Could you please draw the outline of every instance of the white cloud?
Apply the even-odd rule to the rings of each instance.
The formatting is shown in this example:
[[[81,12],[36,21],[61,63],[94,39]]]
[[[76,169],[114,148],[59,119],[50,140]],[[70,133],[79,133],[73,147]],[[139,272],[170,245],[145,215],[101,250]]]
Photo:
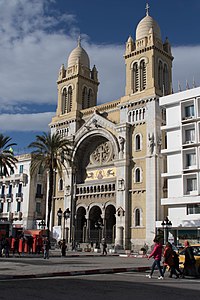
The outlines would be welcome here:
[[[26,132],[33,131],[48,131],[49,129],[48,125],[51,121],[51,120],[55,113],[51,112],[44,112],[46,113],[28,114],[1,114],[0,117],[0,127],[2,132],[11,131],[21,131],[23,132],[28,131]]]
[[[193,78],[194,78],[196,85],[199,86],[200,84],[200,45],[195,45],[197,46],[183,46],[175,47],[172,49],[174,58],[173,69],[173,80],[174,90],[177,91],[178,89],[178,82],[179,80],[182,90],[186,90],[186,80],[188,81],[190,88],[192,88]]]
[[[79,30],[76,25],[76,19],[74,15],[68,14],[60,14],[55,11],[52,13],[48,11],[48,0],[0,0],[0,63],[1,67],[0,76],[0,84],[1,88],[0,99],[1,106],[0,110],[5,113],[13,113],[13,115],[3,114],[0,117],[0,128],[10,130],[37,130],[43,128],[48,128],[50,115],[54,115],[56,113],[22,114],[19,113],[27,113],[31,103],[35,106],[32,112],[42,104],[57,104],[57,93],[56,82],[59,69],[62,62],[66,65],[68,56],[77,43],[76,39],[78,35]],[[102,103],[114,100],[124,95],[125,87],[125,64],[123,56],[125,45],[96,45],[88,42],[88,37],[84,34],[82,44],[88,53],[91,63],[91,67],[94,63],[97,68],[100,82],[98,94],[98,103]],[[178,81],[179,80],[184,91],[185,87],[186,78],[192,87],[193,76],[198,86],[200,83],[200,45],[195,46],[185,46],[173,47],[172,51],[175,58],[173,64],[173,73],[174,91],[177,91]],[[68,34],[64,33],[62,29],[58,30],[60,22],[62,22],[63,28],[67,29]],[[5,122],[9,117],[9,123]]]

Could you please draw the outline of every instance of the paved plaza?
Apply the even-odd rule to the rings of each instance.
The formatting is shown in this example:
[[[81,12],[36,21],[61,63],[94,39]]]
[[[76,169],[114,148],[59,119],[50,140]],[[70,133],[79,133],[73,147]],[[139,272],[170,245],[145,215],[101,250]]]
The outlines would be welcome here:
[[[134,271],[144,271],[149,270],[151,263],[147,258],[129,256],[122,256],[118,254],[109,254],[105,257],[98,253],[88,253],[68,252],[66,257],[61,257],[58,252],[52,251],[49,259],[43,259],[42,255],[28,255],[19,257],[17,254],[15,257],[11,256],[9,258],[3,257],[0,258],[0,279],[25,278],[38,278],[42,277],[65,276],[69,276],[91,274],[101,274]]]

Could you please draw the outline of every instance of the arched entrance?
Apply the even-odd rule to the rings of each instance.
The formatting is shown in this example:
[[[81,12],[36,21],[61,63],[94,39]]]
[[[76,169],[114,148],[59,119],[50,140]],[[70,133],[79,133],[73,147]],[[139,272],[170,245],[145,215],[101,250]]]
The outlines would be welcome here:
[[[101,216],[102,212],[99,206],[93,206],[90,211],[89,214],[89,238],[90,242],[96,243],[96,245],[100,244],[103,236],[103,221]]]
[[[106,237],[108,243],[114,243],[115,234],[114,233],[116,221],[115,215],[116,211],[115,207],[116,197],[116,168],[114,162],[115,158],[118,154],[118,149],[116,141],[114,137],[103,129],[96,129],[88,132],[86,137],[81,139],[77,142],[74,160],[74,183],[75,188],[74,199],[76,200],[74,209],[76,218],[75,222],[76,240],[79,243],[96,243],[100,244],[103,237]]]
[[[77,209],[76,218],[76,226],[75,237],[75,241],[79,243],[86,242],[87,238],[86,225],[86,219],[85,214],[86,216],[86,211],[84,207],[80,207]]]
[[[104,233],[107,243],[114,243],[115,237],[116,218],[115,213],[116,215],[116,210],[114,206],[112,205],[108,205],[106,208],[105,212]]]

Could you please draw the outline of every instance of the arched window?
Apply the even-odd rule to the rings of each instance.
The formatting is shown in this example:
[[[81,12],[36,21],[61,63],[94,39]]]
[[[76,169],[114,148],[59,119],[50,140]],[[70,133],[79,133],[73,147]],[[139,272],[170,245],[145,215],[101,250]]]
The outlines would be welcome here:
[[[137,92],[139,89],[139,77],[138,64],[136,63],[134,63],[133,68],[133,93]]]
[[[144,90],[146,87],[146,65],[144,60],[143,59],[140,63],[140,90]]]
[[[71,111],[72,107],[72,88],[71,85],[68,89],[67,100],[67,113]]]
[[[137,168],[135,171],[135,182],[137,183],[141,182],[141,172],[140,168]]]
[[[158,70],[158,81],[159,89],[162,90],[163,90],[163,66],[161,61],[159,61]]]
[[[61,109],[63,115],[66,111],[66,103],[67,93],[66,88],[64,88],[62,94],[62,98]]]
[[[141,215],[140,217],[141,213],[140,215],[140,209],[137,208],[135,211],[135,226],[140,226],[141,224],[140,219]]]
[[[63,180],[64,179],[60,178],[59,183],[59,191],[62,191],[63,189]]]
[[[168,69],[166,64],[164,64],[163,75],[164,90],[164,95],[167,95],[169,92],[169,82],[168,73]]]
[[[137,151],[141,150],[141,135],[139,134],[137,134],[135,138],[135,150]]]
[[[83,88],[82,97],[82,109],[86,108],[87,94],[87,88],[85,87]]]

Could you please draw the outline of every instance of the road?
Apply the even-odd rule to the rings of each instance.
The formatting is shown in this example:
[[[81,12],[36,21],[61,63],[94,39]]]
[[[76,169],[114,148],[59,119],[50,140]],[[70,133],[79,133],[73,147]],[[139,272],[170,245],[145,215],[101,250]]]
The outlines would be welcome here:
[[[164,280],[158,280],[156,274],[152,280],[145,277],[145,273],[133,273],[128,273],[107,274],[97,275],[87,275],[71,277],[60,277],[40,279],[24,279],[0,281],[1,290],[0,295],[0,300],[19,300],[23,299],[30,300],[34,299],[47,300],[51,299],[60,300],[64,299],[71,300],[71,299],[84,300],[92,299],[99,300],[126,300],[130,299],[141,300],[153,299],[172,300],[185,300],[191,299],[193,300],[200,299],[200,285],[199,279],[171,279],[166,277]]]

